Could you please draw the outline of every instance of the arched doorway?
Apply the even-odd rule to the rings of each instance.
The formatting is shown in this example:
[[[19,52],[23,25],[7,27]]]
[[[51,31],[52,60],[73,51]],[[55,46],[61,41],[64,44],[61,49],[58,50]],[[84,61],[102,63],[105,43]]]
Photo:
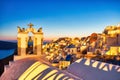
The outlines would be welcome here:
[[[33,54],[34,53],[33,49],[34,41],[33,40],[34,36],[32,32],[29,32],[28,35],[28,42],[27,46],[28,46],[26,49],[26,53],[29,54]]]

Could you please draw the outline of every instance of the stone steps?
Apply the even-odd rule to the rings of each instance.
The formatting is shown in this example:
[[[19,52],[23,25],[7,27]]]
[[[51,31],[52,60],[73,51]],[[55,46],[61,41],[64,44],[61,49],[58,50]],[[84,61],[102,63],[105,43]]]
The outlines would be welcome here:
[[[5,72],[16,62],[14,61],[9,61],[9,64],[8,65],[4,65],[4,72]]]
[[[11,67],[9,65],[4,65],[4,72],[5,72]]]

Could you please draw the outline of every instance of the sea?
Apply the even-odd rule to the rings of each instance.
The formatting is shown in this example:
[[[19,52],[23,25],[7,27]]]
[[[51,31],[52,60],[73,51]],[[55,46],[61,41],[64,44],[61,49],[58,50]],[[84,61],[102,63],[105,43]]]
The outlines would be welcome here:
[[[1,46],[0,49],[1,47],[0,52],[0,59],[2,59],[14,54],[14,52],[16,48],[17,47],[10,49],[4,49],[5,47],[5,45],[4,43],[9,42],[16,43],[17,45],[17,40],[13,40],[11,41],[4,41],[3,43],[4,45]],[[48,41],[44,41],[43,44],[44,45],[50,42]],[[27,44],[31,44],[33,43],[29,43]],[[7,43],[7,45],[8,45],[8,44]]]

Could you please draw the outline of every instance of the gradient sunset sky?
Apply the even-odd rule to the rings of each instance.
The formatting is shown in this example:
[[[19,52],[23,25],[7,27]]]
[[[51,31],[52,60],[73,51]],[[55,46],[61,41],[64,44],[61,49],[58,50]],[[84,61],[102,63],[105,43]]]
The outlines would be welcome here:
[[[115,25],[120,24],[120,0],[0,0],[0,40],[15,40],[17,36],[17,26],[28,28],[27,24],[31,23],[30,22],[34,24],[34,27],[38,29],[38,28],[42,26],[44,34],[44,38],[47,39],[51,39],[61,37],[67,37],[65,36],[72,37],[76,37],[87,36],[94,32],[98,33],[102,33],[102,32],[106,26],[111,25]]]

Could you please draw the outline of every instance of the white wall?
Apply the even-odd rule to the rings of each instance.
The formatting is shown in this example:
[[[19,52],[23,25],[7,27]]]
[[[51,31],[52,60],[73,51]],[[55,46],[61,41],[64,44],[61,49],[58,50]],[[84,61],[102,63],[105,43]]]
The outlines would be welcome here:
[[[83,79],[84,80],[120,80],[120,66],[109,64],[93,60],[87,59],[80,59],[70,65],[67,70],[68,71],[73,74]]]

